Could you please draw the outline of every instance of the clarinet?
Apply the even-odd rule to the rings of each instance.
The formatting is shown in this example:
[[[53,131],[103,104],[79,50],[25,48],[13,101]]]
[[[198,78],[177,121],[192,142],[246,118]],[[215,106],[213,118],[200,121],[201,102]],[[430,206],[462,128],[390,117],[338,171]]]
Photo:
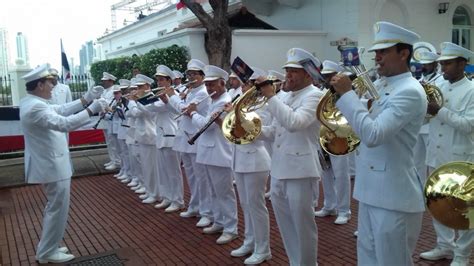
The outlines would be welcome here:
[[[190,145],[194,145],[196,140],[204,133],[207,129],[208,128],[219,118],[221,114],[225,112],[225,111],[223,108],[222,110],[216,113],[215,117],[210,119],[199,131],[188,140],[188,142]],[[234,103],[236,100],[241,95],[238,95],[234,97],[231,102]]]
[[[93,129],[97,129],[97,128],[100,123],[105,117],[105,114],[107,113],[105,113],[102,115],[101,116],[97,122],[93,127]],[[113,100],[109,103],[109,107],[111,106],[115,99],[111,99]]]

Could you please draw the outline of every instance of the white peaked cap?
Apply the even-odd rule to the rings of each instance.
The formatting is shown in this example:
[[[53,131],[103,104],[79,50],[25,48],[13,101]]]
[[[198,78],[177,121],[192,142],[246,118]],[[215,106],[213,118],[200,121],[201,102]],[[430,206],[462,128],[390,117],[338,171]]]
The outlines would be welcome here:
[[[137,80],[136,78],[132,78],[130,81],[131,83],[129,87],[132,88],[137,88],[137,82],[136,84]]]
[[[103,78],[102,76],[101,80],[110,80],[115,81],[118,79],[115,76],[109,73],[105,72],[103,72]]]
[[[418,60],[420,64],[429,64],[435,62],[439,57],[439,55],[435,53],[427,51],[423,51],[419,53],[419,60]]]
[[[321,64],[320,60],[307,51],[303,49],[299,48],[291,48],[287,53],[287,61],[283,67],[281,68],[288,68],[286,67],[295,68],[303,68],[303,67],[300,63],[300,61],[307,59],[308,59],[312,60],[316,67],[319,67]]]
[[[26,83],[43,78],[54,78],[53,74],[50,71],[50,65],[48,64],[43,64],[34,69],[22,77],[25,81]]]
[[[277,80],[284,81],[285,79],[285,75],[281,73],[274,70],[269,70],[268,72],[267,79],[272,80]]]
[[[168,77],[172,79],[176,78],[175,77],[173,71],[168,67],[164,65],[158,65],[156,69],[156,74],[155,72],[154,76],[161,76]]]
[[[338,64],[334,62],[329,60],[325,60],[324,62],[323,60],[323,68],[321,72],[321,74],[326,74],[337,73],[345,71],[345,69],[341,66]]]
[[[206,66],[203,62],[197,59],[192,59],[188,62],[187,66],[187,70],[202,71],[204,71],[204,67]]]
[[[203,81],[211,81],[219,79],[223,79],[225,81],[229,80],[228,79],[229,74],[224,70],[216,66],[211,65],[207,65],[204,67],[204,71],[205,77]]]
[[[260,77],[262,76],[265,77],[267,76],[267,72],[262,69],[255,67],[251,66],[253,67],[249,67],[254,71],[252,75],[249,79],[250,80],[255,80]]]
[[[131,81],[126,79],[120,79],[119,81],[119,85],[121,89],[127,88],[131,85]]]
[[[142,74],[137,74],[135,78],[136,78],[135,84],[138,85],[150,84],[151,85],[154,81],[153,79]]]
[[[374,39],[373,46],[368,50],[369,52],[382,49],[388,48],[400,43],[412,45],[417,42],[421,37],[416,33],[399,26],[392,23],[383,21],[379,21],[374,24]]]
[[[177,70],[173,70],[173,73],[175,77],[175,79],[178,78],[183,78],[184,76],[181,72]]]
[[[440,46],[441,50],[441,54],[437,61],[441,61],[453,59],[459,57],[466,58],[464,59],[468,60],[474,56],[473,52],[467,49],[453,43],[449,42],[442,42]]]

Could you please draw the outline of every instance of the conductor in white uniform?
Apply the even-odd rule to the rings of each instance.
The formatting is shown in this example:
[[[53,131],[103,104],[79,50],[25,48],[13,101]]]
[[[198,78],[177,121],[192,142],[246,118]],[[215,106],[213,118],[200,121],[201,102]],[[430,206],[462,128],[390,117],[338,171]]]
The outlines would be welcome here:
[[[44,64],[30,72],[22,78],[26,81],[27,96],[20,101],[20,119],[25,141],[25,170],[26,182],[32,184],[42,184],[47,198],[47,203],[44,210],[43,227],[35,258],[41,263],[60,263],[74,259],[74,255],[68,253],[67,247],[59,247],[65,231],[69,209],[70,191],[70,185],[72,173],[72,169],[67,140],[65,132],[71,131],[89,122],[92,115],[101,111],[107,106],[107,102],[102,99],[96,100],[86,109],[82,111],[84,105],[101,96],[104,87],[98,86],[93,88],[76,101],[62,105],[52,105],[48,102],[51,98],[54,78],[49,71],[49,64]]]
[[[359,99],[351,87],[351,81],[346,75],[337,75],[331,79],[331,84],[340,97],[336,104],[361,140],[361,144],[356,152],[356,174],[354,196],[359,202],[357,251],[358,265],[413,265],[412,256],[421,228],[422,216],[425,209],[423,197],[423,185],[417,173],[414,162],[414,149],[419,131],[425,117],[427,105],[426,95],[421,85],[409,72],[409,63],[412,55],[413,45],[419,38],[417,34],[389,22],[378,22],[374,25],[375,39],[374,44],[368,51],[375,51],[375,63],[379,65],[378,74],[383,77],[374,83],[380,97],[373,101],[370,110]]]

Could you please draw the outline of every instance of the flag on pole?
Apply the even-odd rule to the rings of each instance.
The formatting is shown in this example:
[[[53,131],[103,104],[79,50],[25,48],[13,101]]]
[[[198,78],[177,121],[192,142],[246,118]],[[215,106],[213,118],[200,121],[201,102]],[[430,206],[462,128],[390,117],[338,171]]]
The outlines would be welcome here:
[[[180,0],[176,5],[177,10],[181,9],[182,8],[186,8],[186,6],[182,0]],[[193,2],[197,3],[202,4],[208,1],[209,0],[192,0],[189,2],[193,3]]]
[[[71,75],[68,60],[63,47],[62,39],[60,39],[61,47],[61,55],[62,73],[62,77],[63,83],[67,83],[66,84],[71,80]]]

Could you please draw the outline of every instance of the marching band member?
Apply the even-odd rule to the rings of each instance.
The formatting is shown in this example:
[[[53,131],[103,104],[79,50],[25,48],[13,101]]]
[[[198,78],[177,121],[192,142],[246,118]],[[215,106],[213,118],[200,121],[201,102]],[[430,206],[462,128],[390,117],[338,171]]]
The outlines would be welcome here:
[[[205,176],[205,169],[203,165],[196,162],[197,145],[190,145],[187,140],[200,129],[192,123],[192,119],[188,116],[182,116],[179,122],[179,129],[174,141],[173,150],[180,152],[180,156],[182,160],[191,194],[187,210],[179,215],[184,218],[199,216],[202,216],[196,225],[198,227],[205,227],[210,225],[212,221],[210,185]],[[197,102],[201,102],[196,108],[196,112],[202,115],[206,114],[211,100],[208,98],[208,94],[203,82],[204,76],[204,68],[205,64],[196,59],[191,59],[187,65],[186,75],[188,79],[195,82],[190,84],[189,91],[186,98],[182,99],[174,91],[168,90],[169,103],[179,112],[183,112],[191,104]]]
[[[116,174],[112,175],[117,178],[123,174],[122,165],[122,151],[119,143],[118,136],[118,132],[120,127],[121,121],[117,114],[117,107],[121,105],[122,98],[121,95],[121,91],[120,86],[114,85],[112,90],[113,96],[113,105],[107,108],[108,112],[105,114],[105,118],[111,125],[111,134],[109,134],[116,144],[117,157],[119,157],[118,164],[114,164],[117,166],[120,166],[120,171]]]
[[[104,134],[108,152],[111,161],[105,164],[104,165],[106,170],[113,170],[117,169],[120,165],[120,158],[118,154],[117,141],[112,132],[112,121],[108,120],[109,119],[104,119],[102,123],[104,123]],[[103,71],[103,76],[101,79],[102,85],[105,89],[101,97],[108,101],[110,107],[113,103],[114,98],[113,95],[113,89],[117,86],[113,85],[117,78],[111,74]]]
[[[412,256],[420,231],[423,213],[425,209],[423,195],[423,185],[416,171],[413,155],[418,133],[425,117],[427,104],[426,95],[420,83],[412,77],[409,68],[414,43],[419,39],[419,35],[394,24],[386,22],[377,22],[374,26],[375,43],[368,51],[375,51],[375,62],[379,67],[377,71],[382,78],[375,82],[375,86],[381,97],[372,101],[370,112],[352,89],[352,81],[345,75],[338,74],[332,78],[331,84],[340,97],[335,104],[342,113],[362,141],[356,152],[356,174],[354,196],[359,202],[358,223],[357,256],[359,265],[413,265]]]
[[[74,255],[68,253],[67,247],[59,247],[65,231],[68,217],[70,198],[70,188],[72,169],[66,134],[62,133],[71,131],[89,122],[91,116],[104,110],[108,103],[104,99],[94,100],[100,97],[104,87],[96,86],[85,93],[81,99],[62,105],[53,105],[49,104],[52,94],[54,76],[49,71],[49,64],[44,64],[28,73],[22,77],[26,83],[27,95],[20,101],[20,119],[25,141],[25,169],[26,183],[35,184],[42,184],[47,198],[47,203],[44,210],[43,225],[39,243],[36,252],[36,258],[39,263],[61,263],[74,259]],[[85,110],[84,106],[90,102],[93,102]]]
[[[336,156],[328,154],[329,161],[327,162],[329,167],[326,169],[323,168],[322,179],[324,198],[323,206],[321,210],[315,212],[315,217],[325,217],[331,215],[338,215],[334,223],[340,225],[348,223],[351,216],[350,204],[351,196],[351,188],[349,168],[349,154]],[[323,61],[323,68],[321,73],[328,83],[332,77],[338,73],[344,73],[344,68],[334,62],[327,60]],[[323,153],[327,153],[321,148],[320,151]]]
[[[428,113],[434,116],[430,121],[427,163],[430,173],[436,168],[446,163],[454,161],[463,161],[474,162],[474,83],[466,78],[464,74],[464,69],[469,59],[474,57],[474,52],[452,43],[446,42],[441,44],[441,55],[437,60],[441,64],[444,80],[439,86],[444,98],[444,103],[442,107],[433,102],[428,105]],[[445,226],[433,219],[433,223],[437,237],[437,246],[431,250],[420,254],[421,258],[429,260],[437,260],[445,258],[451,258],[454,251],[454,258],[451,265],[455,266],[462,265],[468,265],[474,241],[474,230],[458,230],[458,238],[455,237],[456,231]]]
[[[418,136],[418,140],[415,147],[414,153],[415,165],[423,184],[424,184],[427,178],[427,168],[426,161],[428,141],[429,125],[428,121],[425,121],[425,124],[421,128]],[[420,58],[419,62],[422,64],[422,68],[423,72],[421,77],[419,81],[423,83],[429,83],[435,85],[443,81],[442,75],[438,73],[438,62],[436,61],[439,56],[435,53],[426,51],[420,53]]]
[[[128,146],[126,142],[127,132],[129,127],[127,123],[125,114],[128,112],[128,99],[124,98],[122,92],[127,90],[131,84],[130,80],[123,79],[119,79],[119,86],[120,92],[115,92],[119,98],[119,100],[116,106],[117,109],[115,111],[116,115],[120,122],[117,129],[117,138],[119,150],[119,154],[121,158],[121,168],[117,178],[119,180],[123,183],[129,183],[131,175],[130,158],[129,150]]]
[[[176,88],[181,87],[180,85],[182,84],[182,80],[184,76],[183,75],[180,71],[176,70],[171,71],[173,72],[174,77],[172,83]]]
[[[142,105],[137,102],[137,106],[130,109],[130,113],[135,119],[135,138],[139,145],[140,161],[143,178],[143,187],[134,191],[139,194],[144,193],[140,198],[143,199],[141,203],[150,204],[156,202],[159,197],[159,177],[157,174],[155,165],[156,163],[156,114],[146,111]],[[152,79],[142,74],[137,74],[135,83],[138,87],[137,91],[137,95],[141,95],[151,90]]]
[[[168,104],[168,97],[164,92],[160,98],[161,100],[146,106],[147,111],[156,112],[156,128],[157,136],[156,141],[157,157],[156,168],[159,178],[159,184],[161,192],[162,202],[156,205],[155,208],[160,209],[166,208],[164,212],[168,213],[175,212],[184,207],[183,194],[183,183],[179,157],[177,151],[172,150],[175,136],[177,129],[177,124],[174,118],[178,113],[172,106]],[[171,86],[174,75],[172,71],[167,66],[159,65],[156,69],[155,77],[158,87],[165,87],[165,90],[174,90]]]
[[[242,93],[242,83],[235,73],[231,71],[230,75],[229,76],[229,81],[228,81],[230,88],[228,89],[228,93],[232,100],[235,96],[243,94]]]
[[[304,59],[311,59],[317,66],[321,64],[319,60],[305,50],[298,48],[291,48],[287,54],[287,62],[283,67],[286,71],[286,89],[288,93],[281,99],[275,96],[274,86],[268,85],[261,87],[261,93],[269,99],[266,110],[273,116],[273,122],[271,126],[264,126],[262,132],[263,137],[273,140],[271,167],[271,199],[277,222],[287,255],[291,265],[317,265],[317,242],[318,236],[316,224],[314,219],[313,196],[314,187],[318,185],[321,173],[317,152],[317,137],[319,130],[319,124],[316,118],[316,109],[321,93],[312,84],[312,77],[303,68],[299,62]],[[260,83],[264,78],[259,78]]]
[[[239,248],[232,251],[231,256],[236,257],[240,257],[253,254],[244,261],[245,265],[259,264],[271,257],[269,238],[269,215],[264,196],[270,168],[270,157],[263,140],[257,140],[249,144],[243,145],[232,145],[232,168],[236,183],[240,201],[244,216],[245,231],[243,244]],[[244,93],[252,87],[245,84],[242,88]],[[225,109],[229,113],[232,109],[232,105],[228,104]],[[260,115],[260,108],[256,112]],[[262,121],[265,118],[261,117]],[[255,68],[253,68],[255,75]]]
[[[211,199],[213,218],[213,225],[203,229],[203,233],[208,234],[223,232],[216,242],[218,244],[225,244],[230,242],[238,237],[237,227],[238,223],[236,197],[232,181],[231,160],[231,145],[224,137],[220,128],[221,119],[217,118],[216,122],[212,125],[202,134],[197,143],[197,152],[196,161],[205,167],[205,173],[210,185]],[[199,114],[196,110],[196,104],[191,104],[186,111],[191,118],[194,125],[199,128],[204,127],[217,114],[224,109],[225,104],[232,101],[226,91],[225,84],[228,78],[227,72],[215,66],[207,65],[204,69],[205,76],[204,80],[208,94],[215,93],[211,97],[212,101],[206,115]]]
[[[52,68],[48,71],[54,76],[53,83],[54,87],[52,93],[52,97],[50,101],[53,104],[64,104],[72,101],[72,96],[71,91],[68,85],[63,84],[59,82],[59,73],[56,69]]]

